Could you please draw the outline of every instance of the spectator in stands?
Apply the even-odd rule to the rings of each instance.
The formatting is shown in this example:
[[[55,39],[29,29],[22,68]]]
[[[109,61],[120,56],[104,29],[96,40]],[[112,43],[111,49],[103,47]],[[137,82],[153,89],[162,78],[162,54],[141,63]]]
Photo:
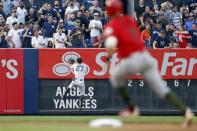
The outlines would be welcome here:
[[[82,35],[84,38],[84,43],[86,43],[87,47],[101,47],[100,33],[102,33],[102,29],[96,28],[89,28],[89,25],[91,25],[93,20],[97,17],[92,14],[97,13],[101,16],[99,17],[97,21],[101,21],[103,28],[108,19],[105,13],[100,6],[104,0],[64,0],[60,1],[58,0],[54,0],[53,7],[48,3],[43,4],[41,7],[35,5],[33,0],[30,0],[30,3],[28,7],[28,15],[26,15],[24,22],[24,13],[25,8],[19,5],[24,5],[21,0],[1,0],[0,5],[0,25],[7,25],[5,26],[0,26],[0,31],[3,27],[4,32],[6,32],[5,37],[6,39],[8,33],[12,28],[12,23],[15,22],[21,25],[21,29],[17,28],[18,32],[23,31],[22,39],[23,47],[31,47],[31,45],[26,41],[30,41],[30,37],[33,30],[40,30],[40,27],[42,27],[43,35],[52,40],[54,32],[58,32],[59,28],[63,28],[62,32],[63,31],[69,39],[68,39],[71,43],[71,34],[74,35],[77,29],[78,33],[82,31]],[[170,0],[161,0],[158,1],[154,0],[149,3],[143,0],[138,0],[135,8],[137,19],[143,21],[140,23],[139,21],[139,27],[142,31],[142,37],[146,44],[152,47],[154,42],[158,36],[158,35],[161,30],[165,30],[166,37],[170,39],[171,47],[178,47],[180,44],[180,49],[183,47],[181,43],[185,40],[185,35],[189,37],[189,32],[196,32],[192,28],[193,23],[197,22],[197,0],[178,0],[174,1]],[[27,27],[23,28],[22,25],[28,26],[32,26],[28,24],[32,23],[33,25],[32,29],[27,31]],[[48,22],[48,16],[52,16],[52,26]],[[186,31],[181,29],[182,25],[185,27]],[[76,40],[74,46],[78,48]],[[16,9],[18,13],[18,19],[16,16]],[[148,26],[152,27],[147,30]],[[80,19],[80,23],[76,22]],[[47,43],[44,47],[48,47]],[[192,42],[192,37],[189,42]],[[194,33],[191,37],[195,36]],[[19,15],[19,13],[23,14],[23,15]],[[151,39],[147,39],[150,37],[151,35]],[[185,34],[180,34],[184,32]],[[10,11],[12,11],[10,15]],[[24,24],[20,24],[21,22]],[[54,24],[54,28],[52,27]],[[179,34],[178,36],[177,31]]]
[[[151,31],[152,33],[151,34],[150,47],[153,47],[153,43],[156,39],[158,35],[161,30],[162,26],[160,21],[157,21],[157,22],[154,26]]]
[[[3,29],[0,29],[0,48],[8,48],[8,44],[5,38],[5,36],[6,38],[5,33]]]
[[[92,5],[93,7],[94,0],[83,0],[83,3],[86,8],[87,9],[89,9]]]
[[[75,30],[77,28],[81,30],[83,33],[84,28],[82,27],[81,20],[80,19],[76,19],[75,22]]]
[[[101,19],[101,21],[104,28],[106,24],[107,24],[108,20],[109,19],[106,11],[104,11],[103,16]]]
[[[55,33],[53,38],[54,40],[55,48],[66,48],[67,44],[66,46],[67,42],[66,44],[67,41],[67,38],[65,34],[64,32],[63,34],[63,28],[59,27],[57,33]]]
[[[94,19],[90,21],[89,26],[90,31],[91,29],[90,34],[91,38],[92,46],[96,48],[101,47],[101,41],[100,36],[103,30],[102,22],[101,22],[99,18],[99,14],[98,13],[94,13]]]
[[[186,48],[188,46],[189,42],[190,35],[187,33],[183,33],[181,32],[185,32],[184,27],[180,27],[178,31],[176,31],[177,39],[178,44],[180,48]]]
[[[4,17],[0,14],[0,24],[1,24],[5,25],[4,22],[5,24],[5,20]]]
[[[44,23],[42,28],[43,32],[43,35],[46,40],[47,41],[49,40],[47,39],[53,38],[53,33],[55,33],[56,29],[56,25],[57,24],[53,23],[53,17],[49,15],[47,19],[47,22]]]
[[[44,15],[45,14],[39,13],[38,13],[37,17],[38,15],[38,21],[33,23],[38,23],[40,27],[44,27],[43,26],[46,21],[46,19]]]
[[[63,33],[67,34],[67,30],[66,32],[65,27],[63,19],[60,19],[57,26],[56,31],[57,32],[59,28],[62,28],[63,29]]]
[[[5,13],[7,15],[11,13],[12,4],[11,0],[2,0],[3,4],[3,10]]]
[[[43,37],[43,36],[39,34],[42,33],[38,30],[34,30],[34,36],[32,38],[31,43],[33,48],[45,48],[47,46],[46,41]]]
[[[79,11],[79,7],[78,6],[74,4],[74,0],[70,0],[66,9],[65,14],[65,15],[69,15],[77,11]]]
[[[176,32],[176,28],[173,24],[170,24],[166,25],[165,29],[166,33],[166,37],[172,42],[172,41],[176,41],[177,35],[176,37],[175,30]]]
[[[139,5],[137,5],[135,9],[135,13],[137,18],[138,21],[140,17],[141,18],[143,13],[145,12],[145,7],[144,0],[139,0]]]
[[[153,44],[153,47],[154,49],[159,48],[168,48],[170,45],[170,40],[166,37],[165,30],[162,30],[158,36],[157,37]]]
[[[18,32],[20,36],[21,42],[22,45],[22,39],[23,35],[22,37],[24,30],[24,24],[23,23],[19,23],[18,28]]]
[[[192,26],[194,22],[194,20],[193,13],[192,15],[190,12],[189,17],[184,26],[186,30],[187,31],[191,31],[192,30]]]
[[[34,9],[35,8],[30,8],[28,12],[28,15],[26,15],[25,20],[27,23],[36,22],[38,21],[38,16]]]
[[[177,6],[175,6],[174,5],[173,10],[170,15],[171,16],[170,21],[173,25],[175,25],[176,28],[179,29],[177,28],[181,27],[182,23],[182,16],[180,12],[178,10]]]
[[[19,2],[19,6],[17,8],[16,13],[18,20],[19,23],[23,23],[24,25],[25,21],[25,18],[27,14],[27,11],[24,6],[24,4],[21,0],[21,2]]]
[[[163,0],[166,1],[162,3],[161,6],[165,6],[166,9],[170,9],[173,8],[173,5],[170,0]]]
[[[141,35],[141,39],[145,42],[144,43],[147,48],[150,46],[151,32],[151,28],[149,24],[148,24],[144,27],[146,28],[142,31]]]
[[[186,4],[189,5],[189,10],[194,10],[197,5],[197,0],[185,0]]]
[[[21,48],[22,46],[21,40],[20,37],[18,30],[18,26],[17,22],[15,22],[12,24],[13,28],[8,32],[8,38],[7,39],[10,47],[13,48]]]
[[[57,20],[61,18],[61,16],[57,14],[59,13],[52,9],[52,8],[51,4],[48,3],[47,6],[46,11],[42,13],[45,15],[45,18],[49,17],[47,16],[52,16],[53,22],[56,23],[57,23]]]
[[[83,15],[82,11],[77,11],[76,14],[76,19],[80,20],[81,23],[83,18],[82,15]]]
[[[84,39],[83,33],[80,29],[76,28],[76,29],[72,31],[70,37],[72,45],[72,48],[82,48],[86,47],[86,45]]]
[[[159,20],[161,24],[161,28],[165,30],[165,26],[169,24],[170,23],[168,19],[166,18],[164,14],[159,14],[159,16],[157,18],[158,22]]]
[[[150,13],[151,11],[149,6],[146,6],[145,9],[145,11],[142,15],[141,19],[140,20],[143,27],[146,23],[151,23],[149,22],[153,19],[151,19],[151,14]]]
[[[47,48],[54,48],[54,44],[52,40],[49,40],[47,46]]]
[[[7,26],[8,24],[8,26],[10,30],[13,26],[11,25],[15,22],[18,23],[18,20],[16,14],[16,9],[13,9],[12,12],[11,16],[8,17],[6,21]]]
[[[71,31],[75,28],[75,24],[76,20],[75,22],[76,18],[76,17],[74,13],[71,13],[73,14],[69,14],[71,15],[66,18],[68,19],[65,19],[65,28],[68,32],[68,36],[69,36]]]
[[[33,30],[38,29],[36,30],[40,30],[40,27],[38,23],[36,22],[34,23],[33,24]]]
[[[152,25],[151,26],[155,24],[153,23],[156,23],[158,19],[158,15],[153,11],[151,9],[150,13],[150,17],[148,22]]]
[[[19,5],[20,0],[12,0],[12,3],[13,7],[18,7]]]
[[[193,48],[197,48],[197,20],[194,24],[193,22],[192,28],[191,32],[190,30],[189,33],[191,37],[190,36],[191,42],[191,47]]]
[[[80,20],[76,20],[76,24],[77,24],[76,28],[71,32],[70,37],[73,49],[74,48],[82,48],[86,47],[85,41],[82,28],[80,26]]]
[[[158,4],[155,4],[154,7],[154,12],[158,17],[159,12],[160,12]]]
[[[85,10],[85,11],[82,22],[82,26],[84,30],[83,34],[84,32],[84,38],[86,43],[88,47],[92,47],[91,41],[89,40],[91,40],[90,33],[89,24],[91,19],[92,20],[93,19],[91,15],[90,16],[90,11],[89,10]]]
[[[47,3],[44,3],[41,8],[40,8],[38,12],[40,13],[38,14],[46,15],[44,14],[47,10]]]
[[[53,12],[54,10],[57,14],[58,17],[58,21],[59,19],[63,19],[64,18],[64,14],[65,12],[64,8],[61,7],[59,1],[58,0],[54,0],[54,5]]]
[[[80,6],[80,11],[84,14],[86,9],[87,8],[83,5]]]
[[[0,13],[4,18],[5,19],[6,19],[6,15],[3,9],[3,4],[4,3],[0,2]]]
[[[32,23],[27,24],[25,26],[25,30],[23,32],[23,43],[22,41],[23,45],[23,48],[32,48],[31,41],[31,40],[33,36],[33,27]]]
[[[102,16],[102,10],[99,6],[99,2],[96,0],[93,2],[93,7],[92,5],[89,9],[92,15],[93,14],[96,12],[100,13],[98,14]]]
[[[185,8],[183,8],[181,12],[182,12],[182,20],[184,26],[188,20],[190,16],[189,9]]]

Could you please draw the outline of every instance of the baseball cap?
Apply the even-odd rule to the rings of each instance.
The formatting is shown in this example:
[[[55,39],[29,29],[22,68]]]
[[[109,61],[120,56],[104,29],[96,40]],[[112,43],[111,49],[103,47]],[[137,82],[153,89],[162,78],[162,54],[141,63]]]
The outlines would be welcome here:
[[[160,33],[164,34],[165,32],[165,30],[161,30]]]
[[[99,16],[99,13],[95,13],[92,15],[96,16]]]

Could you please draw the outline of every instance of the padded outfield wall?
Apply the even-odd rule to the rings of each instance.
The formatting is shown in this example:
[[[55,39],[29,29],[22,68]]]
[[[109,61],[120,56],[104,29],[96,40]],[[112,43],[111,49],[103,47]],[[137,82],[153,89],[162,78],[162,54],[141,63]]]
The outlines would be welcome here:
[[[114,114],[121,110],[124,106],[124,104],[120,98],[110,86],[108,79],[113,72],[115,64],[120,60],[116,52],[113,56],[109,70],[104,60],[106,55],[103,49],[26,49],[0,49],[0,114]],[[163,50],[150,50],[151,54],[155,57],[155,61],[164,79],[164,84],[169,86],[179,95],[181,99],[197,112],[197,50],[193,49],[184,50],[180,49],[165,49]],[[163,101],[159,100],[157,96],[148,88],[141,75],[139,74],[129,77],[127,84],[127,88],[135,102],[138,104],[143,114],[170,114],[179,113],[175,108]],[[65,92],[69,83],[70,83],[73,76],[68,64],[68,59],[71,57],[82,57],[87,65],[86,74],[86,94],[85,105],[82,112],[78,111],[79,99],[79,91],[77,87],[72,90],[67,96],[65,100],[60,99]]]

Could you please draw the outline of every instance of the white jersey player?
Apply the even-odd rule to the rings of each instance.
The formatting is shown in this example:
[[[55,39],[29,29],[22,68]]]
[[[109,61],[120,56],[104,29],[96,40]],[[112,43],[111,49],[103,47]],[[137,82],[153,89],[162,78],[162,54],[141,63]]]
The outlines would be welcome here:
[[[80,88],[80,94],[83,95],[85,94],[85,86],[84,79],[86,71],[86,67],[87,69],[86,65],[82,63],[82,58],[77,58],[77,62],[72,65],[71,68],[74,74],[74,79],[70,84],[68,88],[70,89],[75,86],[76,86]]]
[[[85,93],[85,84],[84,79],[86,72],[87,67],[86,66],[83,62],[82,58],[77,58],[77,62],[76,62],[73,60],[70,61],[71,65],[72,64],[71,68],[74,75],[74,79],[72,81],[69,85],[67,91],[66,91],[64,96],[66,96],[66,94],[70,92],[70,90],[74,87],[79,87],[80,91],[80,104],[79,108],[81,109],[83,104],[83,101]]]

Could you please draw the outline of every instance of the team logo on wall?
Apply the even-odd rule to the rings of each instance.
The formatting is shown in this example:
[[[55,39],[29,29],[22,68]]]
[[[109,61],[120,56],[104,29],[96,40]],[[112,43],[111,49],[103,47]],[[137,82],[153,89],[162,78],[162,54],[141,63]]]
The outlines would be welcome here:
[[[81,57],[78,53],[74,52],[67,52],[63,54],[62,57],[62,63],[57,63],[57,64],[53,66],[53,73],[58,76],[66,76],[70,74],[72,72],[70,67],[69,60],[70,58],[71,60],[71,58],[75,60],[79,57]],[[88,65],[84,63],[86,66],[86,75],[89,73],[90,69]]]

